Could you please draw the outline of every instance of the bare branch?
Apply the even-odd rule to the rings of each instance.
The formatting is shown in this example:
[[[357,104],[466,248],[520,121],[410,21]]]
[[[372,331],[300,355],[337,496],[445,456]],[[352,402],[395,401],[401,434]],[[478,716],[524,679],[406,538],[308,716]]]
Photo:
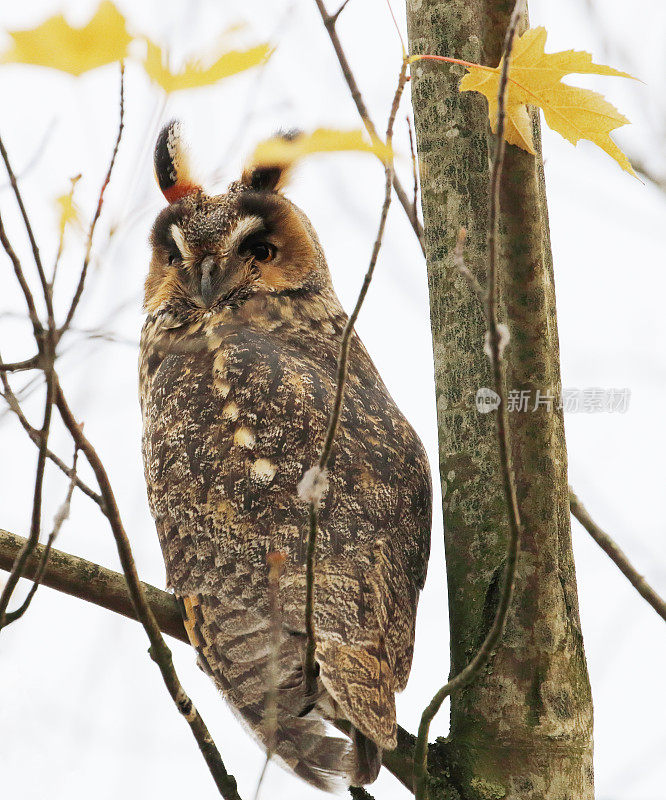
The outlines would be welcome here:
[[[139,579],[128,538],[126,534],[109,480],[103,465],[96,451],[83,433],[82,427],[77,423],[67,403],[60,384],[56,382],[56,404],[64,423],[78,448],[83,452],[95,474],[105,505],[107,518],[112,530],[136,615],[141,622],[150,641],[149,653],[160,669],[165,685],[177,708],[187,721],[219,791],[226,800],[240,800],[234,777],[227,772],[219,752],[201,716],[183,688],[173,666],[172,655],[162,636]]]
[[[19,362],[5,363],[0,362],[0,371],[5,372],[16,372],[30,370],[39,368],[39,354],[30,358]]]
[[[610,536],[594,522],[588,512],[571,487],[569,487],[569,496],[571,513],[588,532],[599,546],[611,559],[625,576],[636,590],[652,607],[666,622],[666,603],[649,584],[646,580],[633,566],[625,554]]]
[[[22,576],[25,564],[29,556],[38,544],[41,524],[41,518],[42,496],[47,446],[50,429],[54,396],[54,380],[53,365],[51,361],[51,367],[46,373],[46,393],[43,422],[39,435],[40,439],[34,491],[30,532],[25,544],[17,556],[13,565],[8,579],[0,595],[0,631],[8,622],[6,613],[9,602],[19,580]]]
[[[36,593],[42,579],[49,557],[52,546],[70,512],[71,506],[71,500],[76,483],[76,467],[78,450],[75,446],[73,460],[72,475],[65,499],[55,515],[53,527],[46,544],[43,548],[38,568],[33,580],[33,584],[26,598],[19,608],[6,614],[7,625],[22,617],[28,609]]]
[[[27,559],[38,543],[40,534],[43,487],[55,389],[54,363],[55,353],[53,307],[38,247],[26,209],[4,144],[0,137],[0,150],[29,238],[43,291],[48,317],[48,333],[44,332],[37,315],[33,297],[23,273],[22,267],[7,238],[0,219],[0,239],[13,264],[16,276],[22,289],[33,325],[33,330],[46,382],[44,413],[41,429],[37,432],[38,453],[29,536],[14,562],[8,579],[0,595],[0,630],[10,622],[6,614],[9,602],[23,571]],[[5,369],[0,374],[4,388],[12,395]],[[18,617],[24,612],[19,608]],[[15,396],[14,404],[18,407]]]
[[[253,800],[258,800],[260,792],[267,770],[268,765],[275,750],[278,725],[278,703],[280,647],[282,630],[282,610],[279,599],[279,587],[280,579],[283,573],[286,557],[284,553],[277,551],[273,551],[267,554],[269,603],[270,617],[270,647],[267,668],[267,687],[263,722],[266,745],[266,758],[260,774]]]
[[[53,117],[43,134],[41,139],[37,145],[33,154],[26,163],[16,174],[17,183],[30,173],[39,162],[48,145],[50,139],[56,127],[56,117]],[[10,181],[0,185],[0,192],[12,186]]]
[[[491,170],[488,230],[488,277],[487,281],[489,338],[495,389],[501,400],[497,413],[498,440],[503,484],[510,531],[507,555],[500,598],[490,630],[473,659],[438,691],[422,714],[414,754],[414,779],[416,800],[426,800],[428,793],[428,780],[427,763],[429,726],[447,696],[473,681],[488,661],[503,632],[514,589],[516,567],[521,535],[521,525],[510,446],[507,405],[504,387],[504,366],[501,350],[501,335],[497,316],[498,228],[499,192],[505,147],[504,133],[506,92],[510,59],[514,37],[522,11],[523,0],[517,0],[508,25],[504,46],[504,60],[498,88],[498,113],[495,152]]]
[[[29,315],[33,328],[34,335],[39,347],[41,347],[43,328],[36,309],[33,296],[23,272],[21,264],[6,234],[0,214],[0,242],[12,263],[17,280],[24,296]]]
[[[370,116],[359,88],[337,33],[335,25],[339,12],[333,15],[328,14],[323,0],[315,0],[318,9],[334,49],[344,77],[364,126],[372,138],[378,138],[377,130]],[[416,212],[398,178],[394,173],[392,177],[392,184],[397,196],[407,215],[417,237],[423,253],[425,254],[424,231]]]
[[[337,11],[330,15],[329,19],[332,26],[335,26],[339,17],[346,7],[349,1],[350,0],[344,0],[338,8]]]
[[[65,333],[71,322],[81,298],[85,284],[91,255],[94,232],[102,210],[105,192],[111,178],[124,128],[124,65],[121,61],[120,69],[119,127],[114,147],[107,172],[101,187],[96,210],[89,230],[85,254],[79,281],[64,322],[58,332],[58,340]]]
[[[269,691],[273,694],[268,699],[266,706],[266,736],[269,754],[275,750],[275,739],[277,731],[277,699],[280,641],[282,629],[282,611],[279,601],[279,586],[286,559],[285,553],[280,552],[271,552],[267,556],[269,571],[268,580],[271,623],[270,634],[270,641],[271,653],[269,659]]]
[[[0,356],[0,380],[3,386],[3,395],[9,407],[16,415],[20,423],[33,443],[39,447],[40,441],[40,432],[30,424],[22,410],[18,400],[7,379],[6,373],[2,368],[2,360]],[[105,513],[102,497],[76,476],[73,469],[69,467],[54,453],[50,449],[46,449],[46,455],[62,472],[70,478],[74,478],[77,487],[100,507],[103,513]]]
[[[52,548],[42,576],[41,585],[62,592],[129,618],[138,621],[124,575],[78,557]],[[180,610],[175,596],[143,582],[142,587],[161,631],[189,645]],[[9,571],[15,559],[27,540],[10,532],[0,529],[0,569]],[[44,545],[38,545],[25,563],[24,578],[35,580],[46,549]]]
[[[305,607],[306,647],[304,665],[305,691],[306,698],[316,698],[317,679],[315,653],[316,649],[316,633],[314,623],[315,560],[318,529],[318,504],[310,501],[309,510],[309,524],[306,554],[306,603]]]
[[[53,308],[48,284],[43,267],[39,250],[26,209],[23,202],[16,178],[10,163],[8,155],[1,137],[0,140],[0,153],[4,162],[24,223],[25,228],[28,235],[44,296],[49,320],[53,320]]]
[[[385,164],[385,195],[380,217],[378,232],[374,243],[368,268],[354,308],[343,331],[339,352],[336,382],[336,393],[329,421],[328,429],[318,462],[314,483],[318,477],[325,477],[325,472],[339,423],[345,392],[349,349],[354,327],[371,282],[381,246],[391,199],[391,189],[394,171],[393,160],[389,159]],[[307,640],[304,667],[306,693],[314,696],[316,691],[314,608],[315,564],[319,497],[315,496],[309,502],[309,531],[306,554],[306,606],[305,611]],[[398,82],[388,120],[386,135],[386,143],[390,150],[392,142],[394,124],[401,97],[407,81],[408,60],[404,57],[399,76]]]
[[[418,202],[419,184],[418,163],[415,144],[415,135],[411,118],[408,113],[406,117],[410,147],[410,152],[412,164],[413,191],[412,206],[415,217],[418,217]]]

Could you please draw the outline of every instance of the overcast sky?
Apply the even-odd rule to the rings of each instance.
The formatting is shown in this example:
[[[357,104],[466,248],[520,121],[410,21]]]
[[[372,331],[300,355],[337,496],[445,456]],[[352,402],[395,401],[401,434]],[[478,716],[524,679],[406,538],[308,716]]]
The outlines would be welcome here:
[[[210,87],[165,98],[131,62],[127,68],[126,130],[97,238],[96,256],[75,329],[63,342],[59,371],[72,405],[106,464],[143,579],[164,586],[164,569],[143,482],[136,367],[142,285],[148,264],[147,231],[163,200],[152,179],[151,151],[158,125],[174,115],[184,120],[200,172],[217,191],[238,175],[244,157],[259,139],[278,128],[357,127],[359,121],[312,0],[181,1],[119,2],[134,28],[170,45],[175,57],[198,52],[233,23],[247,22],[239,42],[272,41],[278,48],[266,67]],[[591,144],[573,146],[546,130],[544,140],[564,387],[629,389],[627,413],[566,415],[570,481],[599,523],[609,530],[650,581],[666,595],[664,424],[666,195],[648,182],[640,184]],[[0,784],[4,796],[24,800],[133,797],[214,798],[217,794],[185,723],[176,714],[147,651],[146,636],[137,624],[47,589],[40,589],[26,618],[0,634]],[[575,522],[574,541],[582,621],[595,705],[597,800],[663,800],[666,781],[665,681],[666,627]],[[52,261],[58,236],[53,199],[67,190],[70,176],[84,174],[77,189],[80,207],[90,214],[116,134],[118,69],[109,65],[78,79],[33,67],[1,66],[0,75],[1,133],[17,170],[47,264]],[[575,83],[599,89],[634,122],[615,137],[625,149],[666,175],[666,48],[666,9],[660,0],[636,0],[628,14],[626,1],[598,0],[603,16],[595,21],[581,1],[530,2],[531,23],[549,29],[547,50],[582,49],[644,81],[576,76]],[[394,202],[376,275],[357,327],[393,395],[425,443],[434,469],[438,462],[425,265],[400,206]],[[383,189],[382,167],[366,155],[315,157],[300,166],[288,194],[309,214],[323,242],[337,291],[348,310],[354,302],[374,239]],[[414,732],[422,709],[449,672],[440,497],[436,496],[429,579],[421,602],[412,680],[398,700],[399,722]],[[352,0],[340,20],[339,31],[374,118],[383,129],[400,63],[400,45],[383,0]],[[252,796],[263,758],[195,663],[191,648],[173,641],[175,663],[184,684],[202,712],[245,799]],[[11,414],[0,408],[0,527],[26,535],[36,454]],[[119,569],[113,538],[93,503],[77,494],[57,544],[62,549]],[[5,361],[30,357],[34,348],[9,263],[0,255],[0,348]],[[1,29],[30,27],[64,7],[72,23],[84,24],[95,3],[34,0],[0,10]],[[263,797],[278,800],[323,796],[273,765]],[[73,232],[60,268],[59,307],[61,314],[80,270],[82,238]],[[28,252],[4,178],[0,175],[0,208],[14,242],[29,265]],[[46,529],[66,491],[65,480],[48,468],[44,517]],[[28,374],[13,379],[33,420],[39,419],[40,396]],[[400,800],[409,794],[385,771],[371,790],[377,800]],[[397,126],[396,149],[408,155],[405,118],[410,102],[406,94]],[[70,459],[68,438],[56,426],[53,448]],[[448,705],[433,722],[431,736],[446,735]],[[411,185],[408,157],[397,164],[406,185]],[[403,4],[394,0],[395,11],[404,33]]]

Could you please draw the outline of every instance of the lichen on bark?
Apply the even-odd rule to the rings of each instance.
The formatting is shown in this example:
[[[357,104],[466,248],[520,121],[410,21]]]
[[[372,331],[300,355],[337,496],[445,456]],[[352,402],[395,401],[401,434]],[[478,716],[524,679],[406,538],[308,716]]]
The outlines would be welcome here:
[[[510,414],[513,458],[524,532],[518,566],[515,597],[502,642],[478,680],[452,697],[450,737],[438,746],[450,780],[465,800],[590,800],[593,796],[592,755],[592,704],[581,635],[569,522],[566,449],[562,413],[556,406],[532,408],[537,397],[560,394],[559,356],[553,275],[542,160],[507,145],[501,188],[500,240],[501,244],[500,309],[512,337],[506,351],[507,389],[530,392],[530,410]],[[485,278],[490,158],[494,141],[488,125],[486,100],[478,94],[457,92],[465,68],[420,61],[412,66],[412,87],[421,181],[433,336],[451,635],[451,675],[459,671],[472,658],[492,621],[506,549],[508,526],[500,474],[494,415],[477,413],[474,400],[477,389],[492,386],[490,365],[482,350],[486,324],[481,304],[452,263],[458,229],[466,227],[465,263],[483,284]],[[410,52],[446,55],[495,66],[499,62],[504,34],[514,4],[505,0],[407,0]],[[539,142],[538,118],[534,117],[535,135]]]

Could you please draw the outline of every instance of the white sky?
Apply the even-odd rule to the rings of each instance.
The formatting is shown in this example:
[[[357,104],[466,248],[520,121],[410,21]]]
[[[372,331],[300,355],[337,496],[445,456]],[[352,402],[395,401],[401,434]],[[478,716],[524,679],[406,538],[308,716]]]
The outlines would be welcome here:
[[[77,320],[78,330],[101,329],[102,339],[74,332],[63,343],[59,371],[70,401],[107,466],[143,579],[164,586],[163,562],[146,501],[141,462],[136,366],[141,290],[147,266],[147,230],[163,201],[153,182],[150,158],[158,121],[178,115],[185,121],[202,175],[220,174],[222,186],[237,175],[243,158],[259,139],[279,127],[357,127],[356,113],[312,0],[217,2],[211,0],[120,3],[135,28],[171,45],[174,55],[197,51],[233,22],[247,21],[246,41],[272,40],[279,47],[267,67],[205,89],[174,96],[166,104],[136,66],[128,65],[126,131],[98,235],[95,261]],[[666,196],[631,178],[591,144],[573,147],[546,130],[544,141],[557,290],[563,378],[565,387],[629,387],[632,395],[628,414],[567,415],[570,480],[598,522],[610,531],[652,583],[666,594],[664,427]],[[0,783],[4,796],[24,800],[130,797],[215,798],[217,794],[185,723],[176,714],[147,651],[145,636],[139,625],[47,589],[40,589],[26,618],[0,634]],[[597,800],[662,800],[666,783],[665,683],[666,627],[575,523],[574,536],[582,620],[595,704]],[[69,176],[82,172],[78,198],[83,210],[92,209],[117,129],[117,67],[105,67],[78,79],[27,66],[0,67],[0,130],[19,173],[28,167],[21,185],[48,265],[57,244],[53,199],[67,189]],[[621,0],[602,0],[602,27],[591,23],[583,2],[531,2],[531,21],[549,29],[548,49],[586,49],[600,61],[634,73],[645,83],[590,77],[575,82],[602,90],[634,123],[616,135],[620,145],[666,173],[664,90],[666,8],[657,0],[637,0],[629,11]],[[425,266],[400,206],[394,202],[378,270],[357,327],[396,400],[422,437],[434,466],[438,463]],[[338,292],[347,309],[354,303],[374,238],[383,188],[383,170],[367,156],[316,157],[301,166],[289,194],[310,216],[321,237]],[[383,0],[352,0],[340,21],[339,31],[375,121],[383,129],[399,66],[400,48]],[[412,680],[398,702],[400,724],[415,731],[420,712],[448,672],[448,639],[440,503],[437,496],[429,579],[421,604]],[[180,677],[204,716],[245,799],[252,796],[263,759],[181,642],[171,643]],[[27,532],[36,453],[12,416],[0,409],[0,525],[21,535]],[[118,569],[114,541],[94,504],[79,494],[56,546]],[[5,360],[25,358],[34,352],[8,261],[0,256],[0,346]],[[60,2],[35,1],[1,8],[1,28],[30,27],[63,7]],[[263,796],[275,800],[322,796],[274,766]],[[74,233],[60,271],[60,313],[78,276],[82,241]],[[0,209],[28,270],[32,267],[10,194],[0,176]],[[67,487],[55,470],[48,469],[44,520],[47,529]],[[407,792],[385,771],[371,790],[377,800],[407,798]],[[95,4],[76,0],[63,4],[72,21],[83,24]],[[397,149],[408,154],[405,99],[398,125]],[[56,427],[53,447],[69,458],[67,437]],[[432,736],[447,734],[447,708],[433,724]],[[32,394],[24,405],[35,421],[39,418],[39,396]],[[398,164],[406,185],[411,185],[409,159]],[[13,381],[17,390],[30,381],[24,374]],[[110,227],[122,227],[109,245]],[[401,3],[393,2],[402,25]]]

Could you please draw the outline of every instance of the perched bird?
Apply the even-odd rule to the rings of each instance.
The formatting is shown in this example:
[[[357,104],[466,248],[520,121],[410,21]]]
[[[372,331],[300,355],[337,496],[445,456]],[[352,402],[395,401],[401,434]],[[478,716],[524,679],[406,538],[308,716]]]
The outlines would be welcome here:
[[[165,560],[168,582],[181,603],[185,626],[202,668],[210,674],[238,716],[269,752],[311,784],[324,789],[371,783],[380,771],[382,750],[396,748],[395,693],[405,688],[411,664],[418,597],[426,576],[431,522],[431,484],[427,460],[421,441],[397,408],[358,337],[352,338],[344,404],[319,512],[314,598],[316,691],[308,693],[304,679],[306,567],[308,507],[297,487],[319,456],[332,407],[341,335],[347,318],[334,291],[321,245],[307,216],[282,194],[286,170],[276,165],[250,164],[224,194],[209,197],[190,175],[177,121],[161,131],[155,149],[156,177],[169,204],[157,217],[151,234],[152,258],[145,286],[145,322],[141,338],[140,375],[144,463],[149,499]],[[345,721],[349,739],[337,734],[330,723]],[[280,562],[273,574],[273,602],[268,570]]]

